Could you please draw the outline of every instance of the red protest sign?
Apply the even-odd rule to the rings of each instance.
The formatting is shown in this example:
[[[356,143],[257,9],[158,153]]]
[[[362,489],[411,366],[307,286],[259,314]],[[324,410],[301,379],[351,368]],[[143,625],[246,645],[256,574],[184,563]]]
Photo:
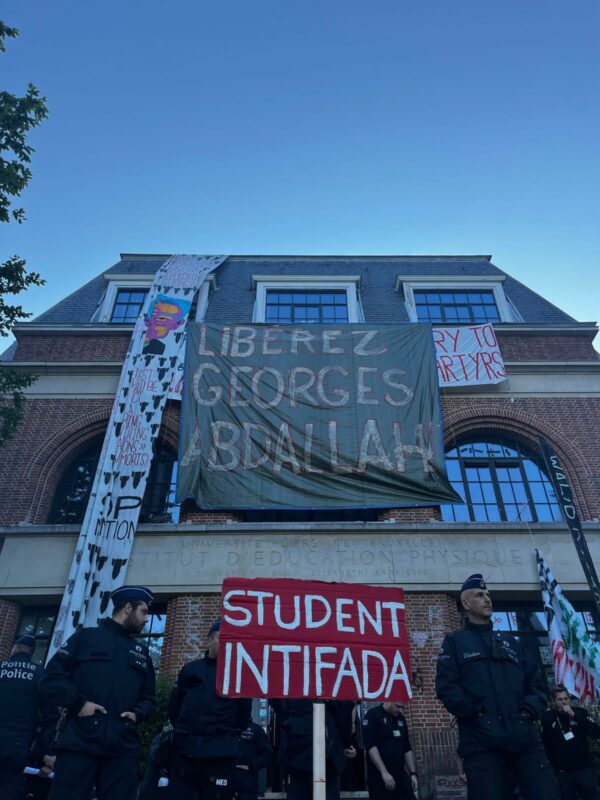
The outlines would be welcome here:
[[[223,584],[217,687],[220,695],[231,697],[251,697],[405,701],[411,699],[409,645],[405,624],[403,589],[303,580],[226,578]]]

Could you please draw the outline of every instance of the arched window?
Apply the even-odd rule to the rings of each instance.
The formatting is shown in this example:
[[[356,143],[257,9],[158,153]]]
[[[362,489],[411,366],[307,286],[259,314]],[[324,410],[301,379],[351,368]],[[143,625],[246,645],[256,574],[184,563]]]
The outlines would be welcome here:
[[[465,499],[465,504],[442,505],[442,518],[447,521],[521,521],[536,522],[557,521],[562,519],[560,508],[550,480],[542,469],[540,458],[516,442],[499,438],[476,438],[467,439],[446,453],[446,465],[449,478],[454,488]]]
[[[48,519],[48,524],[77,524],[82,522],[91,490],[100,453],[101,445],[97,443],[82,453],[74,459],[63,473],[57,486]]]
[[[48,519],[48,524],[79,524],[83,521],[101,451],[101,444],[97,443],[74,459],[67,468],[58,482]],[[177,522],[179,518],[179,506],[175,501],[175,487],[177,468],[177,457],[170,449],[161,444],[156,446],[140,514],[139,522]]]

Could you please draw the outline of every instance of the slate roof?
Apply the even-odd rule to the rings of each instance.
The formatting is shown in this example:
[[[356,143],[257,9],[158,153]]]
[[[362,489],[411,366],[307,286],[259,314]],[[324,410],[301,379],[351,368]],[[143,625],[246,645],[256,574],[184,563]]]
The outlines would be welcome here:
[[[407,322],[408,318],[402,297],[394,289],[397,275],[436,275],[458,276],[507,275],[492,263],[488,256],[231,256],[216,271],[218,291],[211,294],[206,320],[227,323],[251,320],[255,296],[252,274],[343,275],[361,275],[361,297],[366,320],[376,322]],[[93,324],[92,318],[102,299],[107,283],[102,273],[33,320],[31,324],[64,325],[80,325]],[[507,276],[504,285],[505,293],[526,323],[536,325],[572,325],[575,320],[512,277]],[[106,272],[118,274],[153,274],[169,255],[125,255]]]

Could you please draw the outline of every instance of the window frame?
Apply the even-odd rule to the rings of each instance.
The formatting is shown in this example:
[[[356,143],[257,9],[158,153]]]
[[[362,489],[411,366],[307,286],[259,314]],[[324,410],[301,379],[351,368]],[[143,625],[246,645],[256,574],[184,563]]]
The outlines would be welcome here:
[[[348,322],[314,323],[272,323],[276,325],[290,325],[298,327],[307,324],[322,324],[330,327],[363,322],[364,318],[360,304],[359,294],[360,276],[341,276],[337,277],[329,275],[325,277],[312,275],[308,276],[269,276],[253,275],[253,282],[256,288],[256,298],[254,306],[252,322],[257,323],[266,323],[266,300],[268,291],[323,291],[346,291]]]
[[[85,517],[85,513],[93,488],[95,476],[97,470],[102,448],[102,439],[91,446],[83,449],[69,461],[56,482],[49,509],[46,518],[46,525],[81,525]],[[178,455],[175,450],[163,441],[155,441],[152,459],[140,510],[140,524],[176,524],[179,520],[181,503],[169,503],[170,498],[174,496],[173,488],[176,484],[178,465]],[[96,464],[86,497],[79,507],[81,518],[76,521],[55,521],[60,508],[57,497],[59,489],[63,488],[63,476],[72,469],[77,462],[81,461],[83,456],[95,450],[98,454]],[[171,519],[167,522],[162,523],[151,519],[143,519],[142,515],[152,510],[150,490],[153,494],[157,487],[166,487],[165,506],[164,514],[171,514]],[[170,483],[159,482],[154,485],[150,482],[150,477],[156,474],[156,466],[153,471],[153,466],[157,460],[163,463],[173,463]],[[169,454],[169,458],[157,458],[160,449],[164,449]],[[90,457],[85,461],[93,461]],[[157,510],[156,514],[161,514]]]
[[[28,615],[36,615],[36,626],[33,633],[35,636],[35,631],[37,627],[37,621],[41,616],[55,617],[50,631],[48,635],[42,637],[36,634],[36,644],[32,661],[37,664],[44,666],[50,647],[55,628],[59,610],[59,606],[49,605],[24,605],[21,609],[17,626],[15,639],[24,634],[23,625],[24,617]],[[39,661],[35,659],[35,652],[38,648],[37,645],[43,641],[45,645],[43,658]]]
[[[525,468],[525,460],[531,461],[552,487],[551,477],[544,472],[543,458],[517,440],[504,436],[487,437],[483,434],[470,436],[455,443],[445,454],[445,462],[450,452],[456,451],[456,457],[452,459],[458,463],[465,497],[464,503],[448,504],[441,504],[442,517],[445,522],[474,523],[480,522],[501,523],[540,523],[538,508],[531,489],[529,477]],[[532,519],[509,519],[506,510],[506,505],[516,505],[516,503],[507,503],[503,496],[497,472],[498,468],[508,468],[515,465],[518,467],[523,488],[527,498],[526,502]],[[499,520],[483,520],[475,518],[475,506],[492,506],[487,502],[482,503],[473,501],[471,489],[472,484],[469,480],[466,472],[469,467],[488,467],[490,475],[490,484],[494,489],[495,503],[499,516]],[[459,452],[461,447],[478,443],[509,448],[517,452],[517,456],[477,456],[463,455]],[[469,520],[445,519],[443,507],[451,508],[455,506],[466,506]],[[547,520],[544,522],[555,522],[558,520]],[[560,505],[557,500],[556,504],[560,511]],[[549,500],[547,505],[552,506]]]
[[[467,289],[460,292],[450,289],[434,289],[414,288],[413,297],[418,322],[429,322],[433,325],[445,326],[497,324],[501,321],[496,298],[491,288],[477,290],[480,297],[485,294],[486,298],[491,296],[491,301],[475,303],[468,300],[462,304],[455,300],[449,303],[443,299],[443,295],[450,295],[455,298],[461,295],[466,296],[473,290]],[[493,309],[498,319],[476,319],[474,309],[478,306],[484,310]],[[471,319],[446,319],[453,308],[458,316],[458,308],[466,310]],[[440,309],[440,315],[446,318],[439,320],[430,318],[434,305]],[[426,299],[430,293],[439,297],[439,303]],[[426,309],[428,317],[422,318],[418,317],[419,309]]]
[[[91,320],[113,326],[124,326],[128,328],[133,328],[136,322],[112,322],[112,317],[117,299],[119,290],[137,291],[147,289],[148,291],[141,310],[144,311],[147,306],[149,291],[152,287],[155,275],[151,274],[133,275],[132,276],[103,274],[108,284],[103,298],[98,309]],[[198,301],[193,321],[199,322],[203,321],[208,307],[210,291],[218,289],[215,275],[209,274],[201,284],[198,294]]]
[[[151,606],[148,617],[152,620],[150,630],[146,633],[146,625],[142,632],[134,637],[140,644],[144,644],[148,648],[152,661],[152,652],[150,646],[150,641],[161,641],[158,657],[158,664],[155,663],[155,672],[158,674],[160,668],[166,636],[167,616],[167,606],[162,603]],[[162,629],[159,633],[152,633],[152,623],[155,617],[160,617],[163,622]]]
[[[444,278],[429,276],[425,277],[413,276],[409,277],[398,275],[396,282],[396,291],[400,292],[403,288],[405,306],[411,322],[419,322],[414,294],[415,290],[424,291],[428,290],[442,292],[448,291],[465,293],[471,291],[492,291],[499,317],[499,322],[488,323],[456,322],[434,322],[430,324],[445,327],[454,327],[462,325],[497,324],[523,321],[518,318],[516,310],[512,307],[507,298],[503,286],[504,276],[494,276],[492,280],[474,276]]]
[[[115,301],[112,308],[109,323],[112,325],[134,325],[147,304],[147,297],[150,291],[148,287],[121,287],[116,290]],[[139,311],[134,319],[114,319],[117,305],[136,305],[138,304],[130,301],[125,303],[120,299],[120,295],[125,292],[143,294],[143,299],[139,305]]]

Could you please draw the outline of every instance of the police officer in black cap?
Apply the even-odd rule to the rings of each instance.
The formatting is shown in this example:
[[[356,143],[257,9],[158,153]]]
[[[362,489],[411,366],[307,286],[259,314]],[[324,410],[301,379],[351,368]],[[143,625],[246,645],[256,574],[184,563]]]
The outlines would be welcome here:
[[[465,627],[446,636],[438,658],[436,684],[436,694],[448,711],[457,718],[459,734],[459,755],[463,758],[470,800],[503,800],[508,793],[511,776],[518,785],[523,800],[559,800],[559,790],[534,723],[541,715],[545,707],[545,696],[539,667],[529,660],[520,640],[508,634],[493,631],[491,622],[492,610],[491,598],[481,574],[473,574],[461,586],[460,600],[466,614]]]
[[[153,712],[155,705],[155,679],[153,665],[146,646],[135,640],[145,625],[153,596],[147,588],[139,586],[124,586],[111,593],[114,606],[112,618],[103,619],[97,628],[84,628],[78,631],[60,648],[47,665],[46,675],[42,682],[42,691],[49,700],[67,710],[66,720],[56,745],[57,756],[51,800],[88,800],[94,784],[98,800],[134,800],[139,782],[138,758],[140,747],[137,726]]]
[[[30,760],[32,742],[39,726],[56,723],[58,714],[44,713],[44,707],[40,700],[39,690],[43,669],[30,661],[35,647],[35,636],[25,635],[17,639],[8,659],[0,662],[0,800],[15,800],[19,795],[24,769]]]
[[[238,739],[240,732],[246,728],[251,716],[251,700],[232,699],[219,696],[216,690],[220,619],[211,625],[207,639],[207,649],[204,657],[190,662],[181,669],[169,703],[169,716],[174,728],[173,746],[175,753],[174,763],[170,773],[170,780],[183,782],[184,789],[197,791],[200,799],[233,797],[232,770],[242,755]]]

